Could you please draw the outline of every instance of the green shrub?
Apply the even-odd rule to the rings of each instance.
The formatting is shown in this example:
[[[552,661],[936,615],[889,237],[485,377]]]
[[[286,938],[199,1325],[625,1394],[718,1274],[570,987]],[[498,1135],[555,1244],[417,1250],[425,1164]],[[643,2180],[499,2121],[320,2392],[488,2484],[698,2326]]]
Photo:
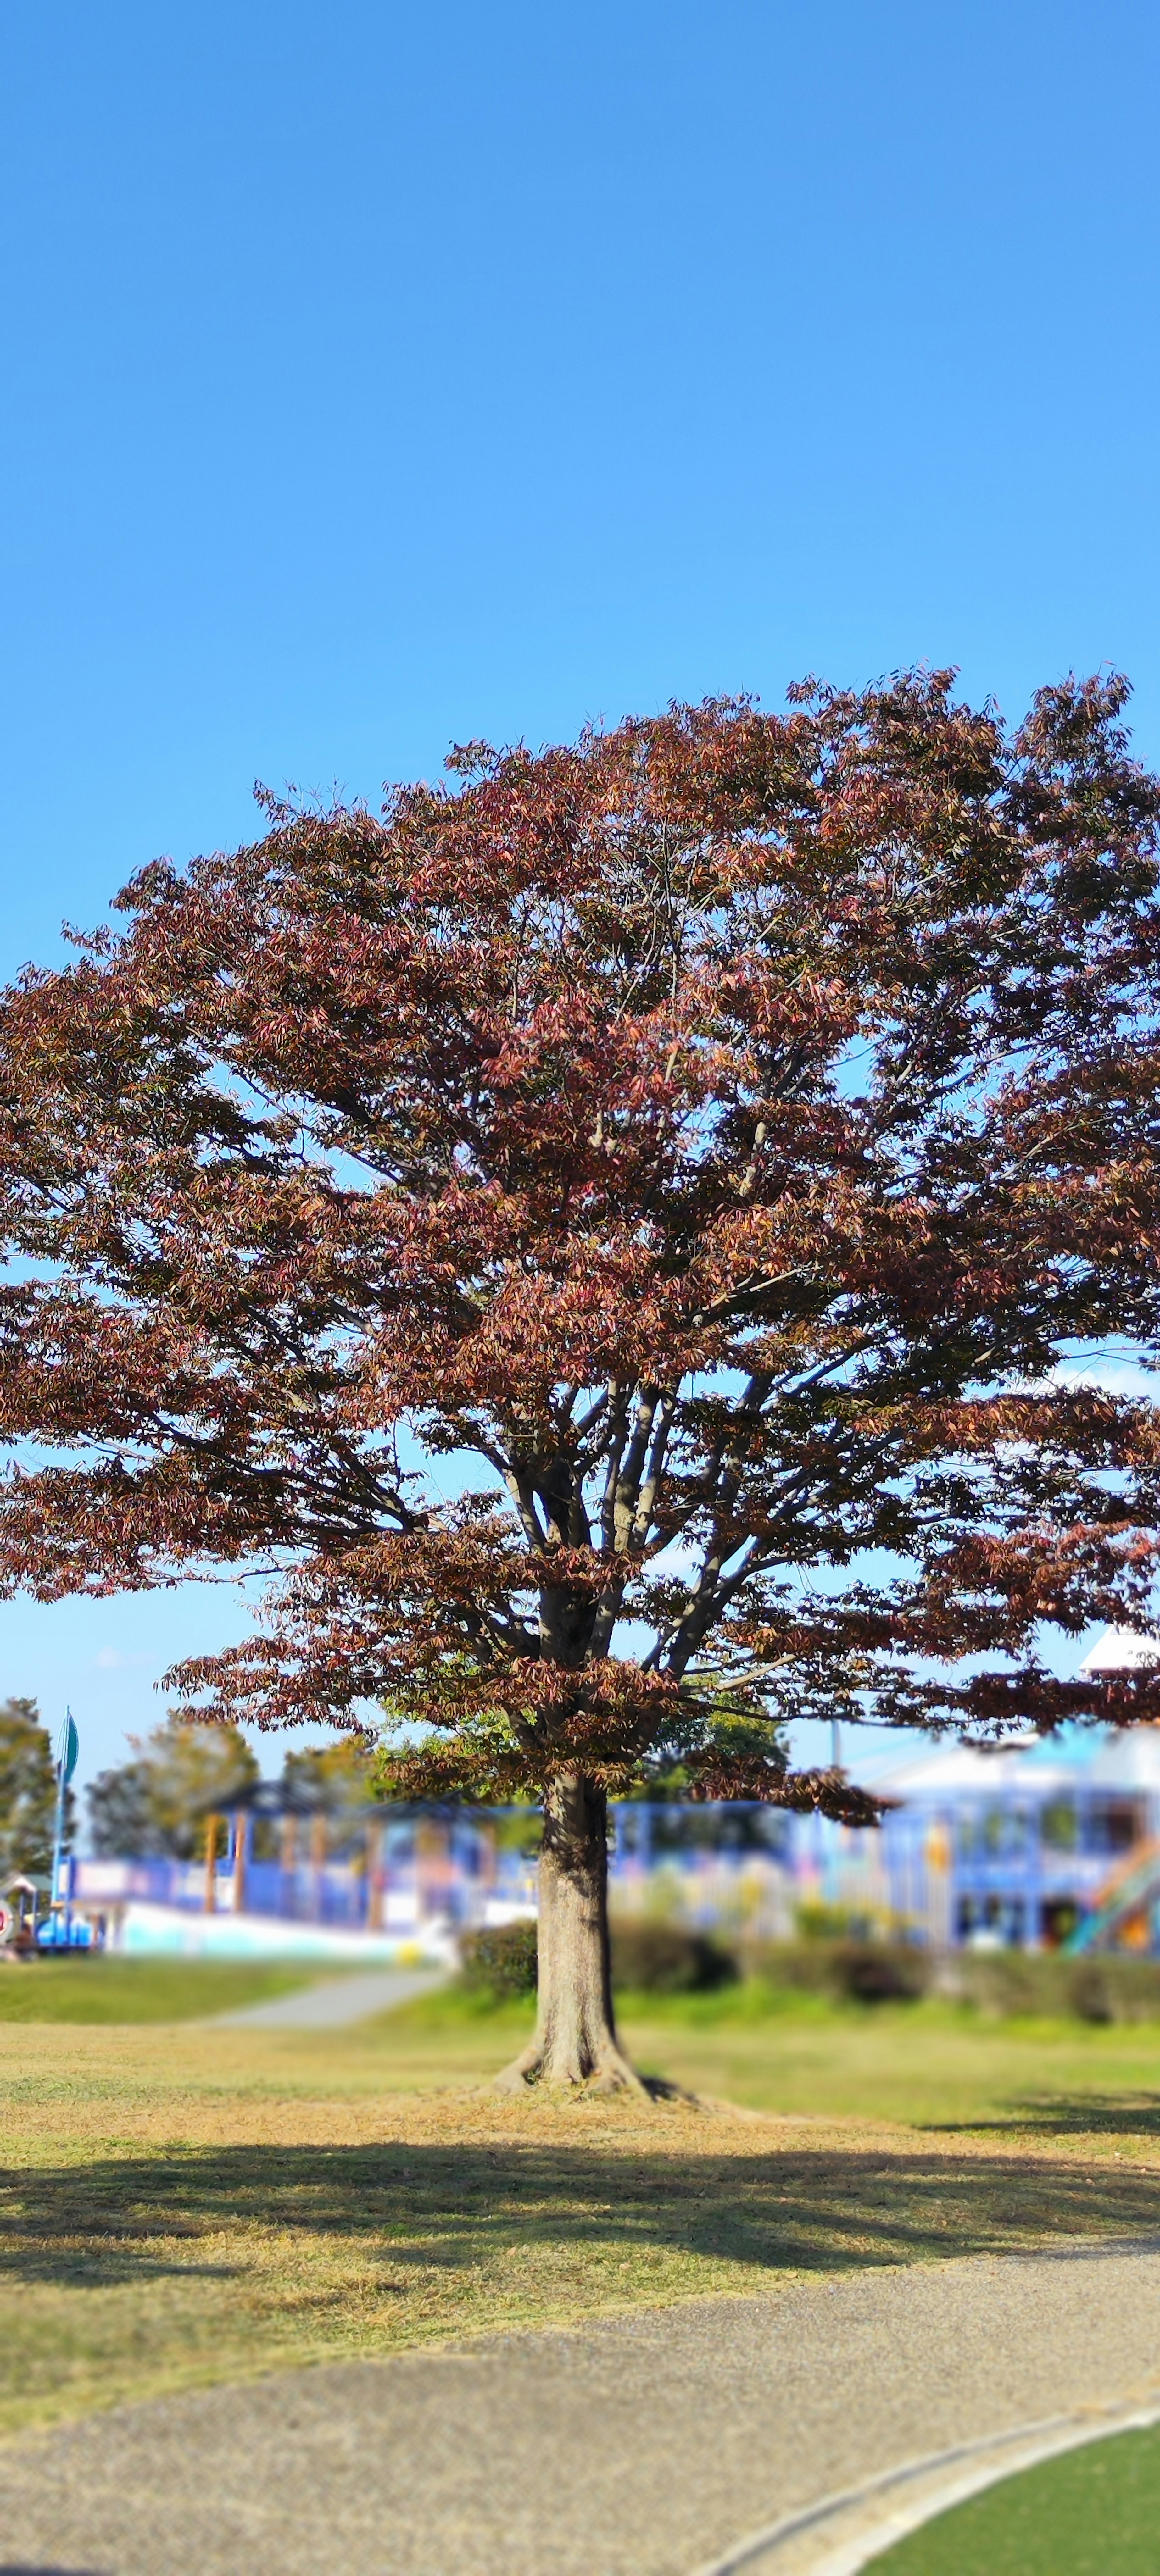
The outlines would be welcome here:
[[[870,1923],[865,1912],[815,1898],[801,1900],[795,1910],[795,1924],[799,1939],[817,1943],[832,1943],[849,1939],[863,1940],[869,1937]]]
[[[716,1937],[662,1921],[620,1920],[612,1928],[612,1978],[617,1989],[661,1995],[696,1995],[720,1991],[743,1975],[776,1992],[807,1994],[832,2002],[864,2005],[915,2000],[929,1992],[997,2017],[1076,2018],[1093,2026],[1160,2021],[1160,1960],[1105,1953],[1083,1956],[1003,1950],[936,1954],[907,1944],[816,1937],[779,1942],[743,1942],[736,1953]],[[464,1936],[461,1945],[461,1984],[480,1997],[502,2001],[536,1992],[536,1923],[523,1921]]]
[[[816,1935],[795,1941],[745,1944],[742,1955],[744,1971],[775,1989],[811,1994],[833,2000],[866,2003],[917,1999],[929,1989],[932,1965],[930,1954],[914,1946],[865,1940],[821,1938]]]
[[[672,1994],[714,1991],[738,1979],[738,1966],[731,1953],[709,1935],[670,1924],[649,1921],[635,1922],[615,1922],[612,1931],[612,1967],[614,1984],[621,1989]]]
[[[863,2003],[917,2000],[926,1990],[930,1980],[929,1956],[915,1947],[868,1942],[841,1944],[835,1953],[834,1968],[839,1990],[847,1999]]]
[[[537,1981],[537,1927],[534,1920],[522,1920],[464,1935],[460,1944],[461,1982],[469,1991],[490,1995],[498,2000],[535,1993]]]
[[[1160,2020],[1160,1961],[1113,1954],[1100,1954],[1066,1962],[1071,2009],[1083,2019],[1110,2023]]]
[[[1085,1954],[1075,1958],[1060,1952],[1034,1953],[1002,1950],[958,1953],[940,1963],[935,1978],[936,1991],[996,2016],[1074,2017],[1094,2025],[1160,2020],[1160,1961],[1114,1953]]]
[[[1116,2019],[1110,1982],[1103,1962],[1093,1958],[1084,1958],[1075,1963],[1068,1981],[1069,1999],[1072,2012],[1080,2019],[1095,2024],[1110,2024]]]
[[[837,1990],[833,1964],[836,1942],[810,1939],[775,1941],[746,1939],[740,1953],[743,1974],[777,1990],[832,1997]]]
[[[1070,1982],[1073,1964],[1053,1954],[1031,1953],[1013,1950],[961,1951],[940,1962],[935,1979],[937,1990],[950,1999],[971,2004],[984,2013],[998,2017],[1019,2016],[1067,2016],[1073,2009]]]

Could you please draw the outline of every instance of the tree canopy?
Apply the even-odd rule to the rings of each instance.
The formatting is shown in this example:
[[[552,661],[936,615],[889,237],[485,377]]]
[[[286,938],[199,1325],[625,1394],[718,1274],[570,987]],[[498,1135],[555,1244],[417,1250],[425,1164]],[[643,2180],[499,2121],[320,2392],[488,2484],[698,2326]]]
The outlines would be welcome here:
[[[803,1714],[979,1729],[1160,1712],[1155,1680],[1060,1681],[1050,1641],[1098,1620],[1141,1621],[1152,1598],[1160,1443],[1150,1400],[1084,1381],[1074,1363],[1114,1342],[1149,1356],[1157,1336],[1158,785],[1131,757],[1118,679],[1045,688],[1021,728],[955,700],[952,673],[913,673],[857,695],[806,684],[780,716],[743,701],[683,707],[538,753],[465,746],[444,785],[392,789],[380,814],[267,807],[264,836],[238,853],[146,868],[117,900],[125,927],[83,939],[64,972],[27,972],[0,1010],[0,1163],[11,1270],[0,1301],[0,1422],[18,1457],[0,1500],[0,1580],[50,1598],[234,1568],[271,1577],[256,1635],[177,1670],[187,1709],[251,1722],[356,1721],[369,1700],[407,1721],[388,1770],[395,1787],[490,1796],[581,1780],[597,1799],[667,1763],[695,1795],[757,1794],[857,1818],[875,1810],[841,1775],[787,1768],[784,1723]]]

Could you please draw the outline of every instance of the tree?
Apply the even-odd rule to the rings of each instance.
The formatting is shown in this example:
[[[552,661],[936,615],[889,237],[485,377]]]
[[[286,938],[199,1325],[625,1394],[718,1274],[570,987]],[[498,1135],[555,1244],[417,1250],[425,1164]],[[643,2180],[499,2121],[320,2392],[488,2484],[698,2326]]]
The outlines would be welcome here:
[[[161,1724],[143,1741],[130,1737],[137,1757],[128,1764],[101,1772],[87,1792],[92,1838],[98,1856],[126,1858],[171,1856],[188,1860],[205,1852],[208,1814],[219,1812],[258,1777],[258,1763],[240,1730],[233,1725]]]
[[[322,1835],[322,1847],[334,1857],[344,1856],[365,1863],[368,1850],[368,1825],[383,1814],[377,1800],[377,1769],[373,1736],[342,1734],[330,1745],[289,1753],[284,1760],[279,1792],[295,1812],[306,1808],[314,1813],[313,1836]]]
[[[90,1838],[95,1856],[102,1859],[145,1859],[165,1856],[167,1845],[152,1806],[150,1771],[146,1761],[139,1759],[102,1770],[86,1788]]]
[[[321,1812],[343,1818],[374,1800],[376,1789],[376,1768],[371,1737],[345,1735],[329,1745],[287,1754],[283,1765],[282,1784],[285,1790],[310,1798]]]
[[[857,696],[805,685],[779,717],[742,701],[678,709],[539,754],[466,746],[445,786],[393,790],[380,815],[266,805],[264,837],[236,854],[146,868],[117,900],[126,926],[85,939],[65,972],[29,972],[2,1002],[0,1150],[13,1269],[0,1307],[5,1431],[30,1447],[0,1499],[0,1576],[49,1598],[229,1569],[271,1578],[257,1634],[172,1676],[190,1712],[274,1726],[324,1719],[346,1728],[378,1700],[398,1721],[383,1776],[394,1793],[543,1799],[539,2027],[513,2079],[632,2081],[614,2037],[606,1920],[605,1799],[669,1763],[692,1797],[750,1796],[868,1821],[879,1809],[838,1771],[792,1772],[783,1729],[799,1715],[981,1730],[1160,1715],[1157,1680],[1060,1681],[1050,1636],[1147,1616],[1155,1557],[1160,1439],[1151,1401],[1068,1375],[1075,1356],[1119,1338],[1147,1355],[1157,1343],[1159,786],[1131,759],[1119,680],[1047,688],[1018,732],[954,699],[952,673],[912,674]]]
[[[50,1737],[40,1721],[35,1699],[16,1697],[0,1705],[0,1890],[16,1875],[46,1878],[52,1870],[58,1784]],[[66,1841],[71,1838],[72,1801],[70,1792],[66,1799]]]

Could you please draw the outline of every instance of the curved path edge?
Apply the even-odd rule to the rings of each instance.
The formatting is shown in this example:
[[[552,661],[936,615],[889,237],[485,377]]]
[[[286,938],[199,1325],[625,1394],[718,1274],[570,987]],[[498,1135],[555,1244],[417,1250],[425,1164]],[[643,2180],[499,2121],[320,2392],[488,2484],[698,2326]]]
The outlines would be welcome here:
[[[909,2460],[748,2535],[722,2555],[694,2570],[694,2576],[784,2576],[808,2569],[810,2576],[853,2576],[903,2538],[970,2497],[1045,2460],[1121,2432],[1149,2428],[1160,2422],[1160,2403],[1094,2405]],[[900,2489],[910,2490],[904,2501],[896,2501]]]

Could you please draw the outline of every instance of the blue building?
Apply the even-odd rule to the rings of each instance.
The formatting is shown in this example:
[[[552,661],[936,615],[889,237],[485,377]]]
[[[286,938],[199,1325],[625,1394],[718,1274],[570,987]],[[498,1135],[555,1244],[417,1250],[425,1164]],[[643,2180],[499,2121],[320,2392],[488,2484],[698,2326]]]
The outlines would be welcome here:
[[[880,1773],[873,1784],[898,1802],[878,1832],[846,1834],[832,1827],[805,1828],[797,1855],[797,1880],[814,1885],[818,1894],[939,1947],[983,1946],[1160,1949],[1160,1729],[1142,1727],[1122,1732],[1072,1729],[1057,1740],[1013,1739],[1000,1746],[938,1745]],[[1112,1672],[1155,1657],[1151,1642],[1112,1631],[1093,1650],[1085,1669]]]
[[[879,1843],[878,1855],[838,1850],[833,1874],[847,1901],[857,1903],[860,1876],[871,1909],[936,1946],[1086,1947],[1095,1942],[1139,1948],[1160,1947],[1160,1736],[1142,1730],[1045,1743],[1037,1739],[986,1751],[970,1746],[936,1749],[881,1775],[877,1785],[902,1803],[887,1816],[879,1836],[847,1836],[847,1844]]]

